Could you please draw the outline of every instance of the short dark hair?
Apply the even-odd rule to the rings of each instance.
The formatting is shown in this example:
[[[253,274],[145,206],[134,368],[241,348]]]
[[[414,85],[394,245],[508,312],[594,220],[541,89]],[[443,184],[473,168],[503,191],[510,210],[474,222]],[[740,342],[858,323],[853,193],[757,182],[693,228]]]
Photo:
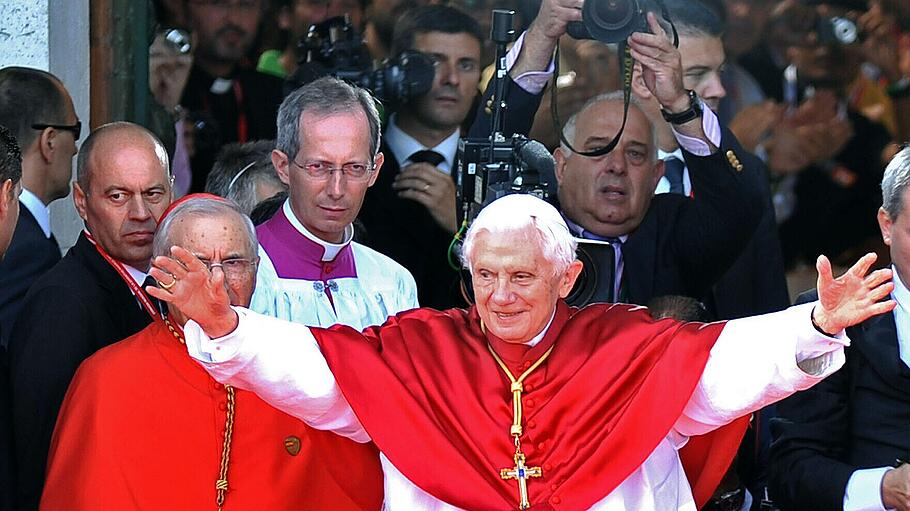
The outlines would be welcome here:
[[[8,128],[18,142],[20,149],[27,150],[38,136],[40,131],[32,128],[32,124],[64,124],[65,104],[62,82],[52,74],[38,69],[12,66],[0,69],[0,123]]]
[[[7,180],[11,180],[14,186],[20,181],[22,175],[21,158],[21,153],[17,141],[10,131],[4,126],[0,124],[0,185]]]
[[[483,48],[485,38],[477,21],[465,12],[452,6],[436,4],[416,7],[403,13],[395,25],[390,51],[391,55],[397,55],[403,50],[413,49],[415,36],[431,32],[440,32],[450,34],[466,33],[475,38]]]
[[[726,27],[721,15],[703,2],[696,0],[663,0],[670,18],[680,35],[696,37],[721,37],[725,33]]]
[[[256,185],[260,182],[270,182],[279,186],[283,186],[271,161],[271,153],[275,146],[275,142],[271,140],[263,140],[245,143],[234,143],[224,146],[219,152],[211,171],[208,175],[206,180],[205,191],[216,195],[234,200],[245,213],[249,214],[257,204],[257,192]]]

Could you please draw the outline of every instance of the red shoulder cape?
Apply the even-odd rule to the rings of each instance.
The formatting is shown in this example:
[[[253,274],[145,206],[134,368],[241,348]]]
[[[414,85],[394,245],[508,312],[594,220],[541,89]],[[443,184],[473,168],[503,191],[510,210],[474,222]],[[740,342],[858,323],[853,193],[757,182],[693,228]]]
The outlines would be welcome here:
[[[509,432],[512,416],[509,383],[486,348],[488,339],[517,376],[555,342],[551,357],[526,380],[524,397],[525,429],[522,442],[529,466],[542,466],[544,476],[529,481],[530,501],[535,508],[586,509],[610,493],[647,458],[674,425],[693,392],[723,324],[684,324],[668,320],[654,321],[644,308],[622,305],[594,305],[576,311],[561,302],[546,337],[534,348],[510,345],[482,332],[476,311],[416,309],[393,317],[385,324],[360,333],[343,326],[312,330],[348,402],[378,447],[410,481],[442,501],[466,509],[515,509],[517,483],[500,479],[499,469],[513,466],[514,447]],[[699,506],[710,496],[733,457],[747,421],[741,420],[706,437],[690,440],[695,456],[683,456],[699,466],[687,471]]]

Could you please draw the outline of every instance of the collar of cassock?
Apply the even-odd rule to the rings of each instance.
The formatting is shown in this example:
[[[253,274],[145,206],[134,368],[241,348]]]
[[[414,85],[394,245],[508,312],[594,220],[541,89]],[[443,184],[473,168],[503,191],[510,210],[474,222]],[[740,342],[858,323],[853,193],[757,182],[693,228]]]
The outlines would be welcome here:
[[[571,310],[563,300],[559,300],[553,315],[548,324],[540,334],[526,344],[509,343],[496,336],[486,329],[484,333],[490,344],[499,356],[511,367],[521,366],[524,361],[536,360],[554,344],[561,331],[563,326],[569,318]],[[480,324],[480,319],[475,306],[471,312],[473,320]]]

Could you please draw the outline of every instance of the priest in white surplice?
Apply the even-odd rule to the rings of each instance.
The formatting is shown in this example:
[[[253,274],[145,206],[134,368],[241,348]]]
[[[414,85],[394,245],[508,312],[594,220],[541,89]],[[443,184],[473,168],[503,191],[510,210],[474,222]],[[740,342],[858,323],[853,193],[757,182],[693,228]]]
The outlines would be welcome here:
[[[357,329],[383,323],[389,316],[418,306],[416,284],[409,272],[390,258],[353,241],[353,221],[360,210],[367,188],[374,183],[382,165],[383,155],[379,152],[379,117],[372,99],[365,91],[351,87],[337,80],[327,78],[298,89],[283,102],[279,111],[277,148],[273,151],[272,160],[281,180],[289,186],[289,198],[275,216],[257,228],[260,262],[251,309],[264,314],[312,326],[347,325]]]

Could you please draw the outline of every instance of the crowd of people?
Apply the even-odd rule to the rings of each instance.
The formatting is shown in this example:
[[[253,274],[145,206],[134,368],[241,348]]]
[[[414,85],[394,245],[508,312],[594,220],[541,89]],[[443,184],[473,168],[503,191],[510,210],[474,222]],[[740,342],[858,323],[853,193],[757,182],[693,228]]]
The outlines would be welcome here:
[[[123,121],[84,130],[65,84],[48,72],[22,67],[0,67],[0,509],[210,509],[443,510],[461,509],[732,510],[910,510],[910,441],[902,420],[910,414],[910,291],[910,224],[902,206],[910,184],[910,122],[910,3],[899,0],[662,0],[620,44],[568,36],[587,0],[448,0],[158,0],[149,51],[150,122],[145,126]],[[457,203],[460,140],[489,139],[498,103],[503,103],[502,135],[528,135],[552,150],[552,196],[505,195],[468,219]],[[385,104],[365,89],[333,76],[311,76],[302,42],[311,26],[343,15],[375,64],[409,50],[427,55],[435,72],[430,90]],[[48,204],[71,195],[85,228],[64,255],[51,230]],[[516,39],[507,49],[499,76],[489,27],[492,9],[515,9]],[[566,303],[591,272],[601,274],[603,304]],[[807,292],[795,277],[808,266],[817,271],[816,289]],[[631,65],[629,90],[624,90],[620,63]]]

